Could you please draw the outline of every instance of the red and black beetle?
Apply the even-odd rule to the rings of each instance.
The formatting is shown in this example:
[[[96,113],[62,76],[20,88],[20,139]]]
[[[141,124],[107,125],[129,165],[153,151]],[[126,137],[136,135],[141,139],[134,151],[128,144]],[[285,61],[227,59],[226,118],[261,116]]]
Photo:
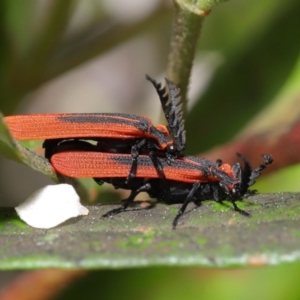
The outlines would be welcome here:
[[[170,204],[179,203],[183,203],[177,214],[173,222],[173,228],[175,228],[180,217],[184,212],[191,201],[198,205],[204,200],[213,199],[220,201],[227,199],[231,200],[235,210],[247,216],[248,213],[238,208],[235,201],[241,199],[247,193],[250,186],[254,184],[255,180],[263,169],[274,160],[268,155],[262,155],[265,161],[252,171],[250,164],[243,156],[239,155],[243,160],[244,164],[243,168],[238,162],[231,167],[229,164],[223,164],[220,160],[213,162],[207,159],[188,156],[175,159],[170,166],[164,157],[157,157],[163,167],[167,183],[169,190],[165,189],[162,181],[149,156],[140,155],[138,158],[138,168],[136,173],[136,177],[129,182],[125,180],[131,165],[131,156],[127,154],[116,154],[99,152],[92,145],[83,147],[77,144],[77,150],[73,151],[62,151],[53,155],[50,160],[55,170],[64,175],[72,177],[93,177],[97,183],[101,184],[105,182],[112,184],[116,188],[131,189],[131,194],[123,203],[119,208],[110,211],[102,217],[108,217],[124,211],[140,192],[147,192],[150,197],[157,198],[158,201]],[[73,144],[73,149],[76,148]]]

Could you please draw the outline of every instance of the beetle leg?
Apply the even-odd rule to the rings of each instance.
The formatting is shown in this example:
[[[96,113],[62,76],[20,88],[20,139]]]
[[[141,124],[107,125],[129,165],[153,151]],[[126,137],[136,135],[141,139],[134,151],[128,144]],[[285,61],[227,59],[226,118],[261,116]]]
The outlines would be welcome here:
[[[136,176],[138,161],[138,157],[140,153],[140,149],[145,145],[146,141],[147,140],[143,139],[139,141],[134,145],[132,146],[131,150],[132,160],[132,164],[128,175],[125,182],[127,185],[130,181],[130,180]]]
[[[193,201],[193,197],[196,191],[200,186],[200,182],[195,182],[193,185],[193,186],[185,200],[183,204],[179,210],[176,216],[173,221],[172,226],[175,230],[178,223],[179,218],[183,215],[189,203]]]
[[[231,201],[234,207],[234,210],[244,216],[250,217],[251,215],[251,214],[244,210],[243,210],[237,206],[236,202],[234,201],[236,200],[233,200]]]
[[[137,189],[132,191],[131,192],[128,198],[124,201],[119,208],[113,209],[104,214],[101,218],[105,218],[110,217],[114,215],[118,214],[126,210],[126,209],[134,200],[137,195],[142,192],[146,192],[151,189],[151,186],[148,182]]]

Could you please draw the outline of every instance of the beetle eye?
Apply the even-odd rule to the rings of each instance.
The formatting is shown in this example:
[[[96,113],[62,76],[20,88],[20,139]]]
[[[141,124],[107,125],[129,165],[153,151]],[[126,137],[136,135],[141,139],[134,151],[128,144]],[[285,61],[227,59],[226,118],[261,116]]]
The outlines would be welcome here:
[[[177,151],[177,147],[176,147],[172,144],[173,145],[169,145],[167,148],[167,152],[171,154],[175,154]]]

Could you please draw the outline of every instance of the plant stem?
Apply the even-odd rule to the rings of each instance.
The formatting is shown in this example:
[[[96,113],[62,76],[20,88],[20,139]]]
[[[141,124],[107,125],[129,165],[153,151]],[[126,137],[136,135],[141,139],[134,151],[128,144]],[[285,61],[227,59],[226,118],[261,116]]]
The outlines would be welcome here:
[[[200,0],[196,1],[186,0],[174,0],[174,12],[173,31],[171,39],[170,50],[166,75],[169,79],[175,82],[180,87],[183,106],[183,111],[186,112],[187,96],[188,85],[191,72],[192,64],[194,59],[197,42],[205,15],[209,14],[211,9],[217,4],[227,0]]]

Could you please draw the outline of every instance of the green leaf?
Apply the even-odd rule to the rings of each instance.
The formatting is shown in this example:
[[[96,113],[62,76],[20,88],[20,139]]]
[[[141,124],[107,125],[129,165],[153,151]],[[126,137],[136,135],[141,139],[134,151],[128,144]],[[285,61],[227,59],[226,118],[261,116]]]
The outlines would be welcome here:
[[[21,163],[21,159],[16,149],[16,145],[15,142],[10,134],[5,122],[3,120],[3,116],[0,112],[0,120],[1,118],[0,125],[0,154],[1,154],[7,158],[14,160]]]
[[[266,25],[258,28],[262,30],[252,32],[248,31],[243,34],[247,46],[236,45],[237,49],[231,49],[231,54],[226,53],[224,65],[218,70],[205,93],[189,113],[186,119],[187,141],[187,153],[192,154],[198,153],[216,145],[224,143],[239,131],[257,113],[269,103],[275,99],[285,83],[287,78],[293,71],[299,55],[300,44],[294,29],[299,27],[300,22],[296,15],[300,7],[299,2],[290,2],[285,4],[284,14],[280,5],[278,8],[280,13],[276,13],[276,18],[271,15],[269,9],[264,11],[269,13],[264,16]],[[224,39],[229,32],[223,32]],[[248,44],[248,34],[252,38]],[[256,19],[252,17],[252,22],[256,23]],[[240,18],[237,13],[237,23]],[[218,24],[221,30],[222,24]],[[211,34],[207,37],[211,40]],[[225,50],[229,51],[229,45]]]
[[[87,217],[77,218],[51,230],[40,230],[29,227],[19,219],[13,209],[0,209],[0,236],[1,252],[0,268],[4,270],[13,269],[29,269],[54,267],[67,268],[105,269],[144,266],[167,265],[186,265],[220,267],[274,264],[299,260],[300,224],[299,220],[300,210],[300,193],[279,193],[277,194],[258,194],[238,203],[239,207],[251,213],[252,217],[246,217],[239,214],[234,211],[230,202],[218,203],[210,201],[205,202],[201,207],[194,209],[190,206],[182,218],[176,230],[171,230],[171,224],[177,212],[178,205],[169,206],[160,204],[150,209],[130,210],[106,220],[101,219],[101,215],[116,206],[109,205],[95,206],[89,206],[90,213]]]

